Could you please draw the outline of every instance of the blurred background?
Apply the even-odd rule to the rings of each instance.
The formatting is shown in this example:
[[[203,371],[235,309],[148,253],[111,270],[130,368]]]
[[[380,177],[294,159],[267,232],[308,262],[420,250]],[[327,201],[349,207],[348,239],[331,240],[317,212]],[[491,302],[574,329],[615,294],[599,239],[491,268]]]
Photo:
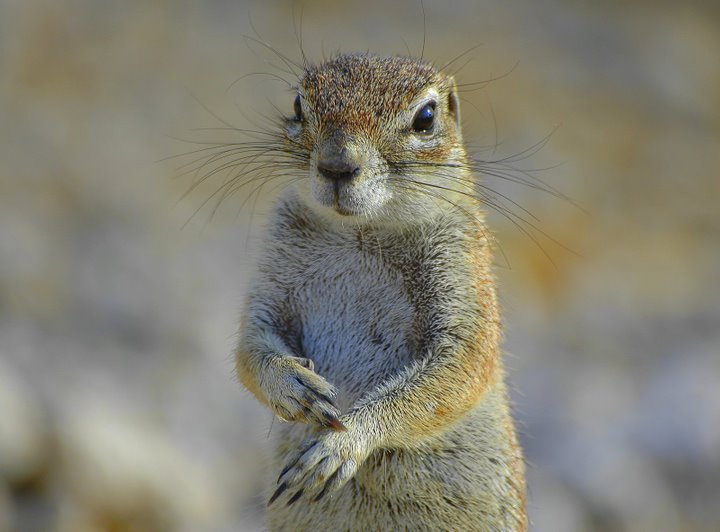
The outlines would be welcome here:
[[[208,198],[224,181],[220,174],[183,198],[195,177],[181,174],[197,156],[161,159],[242,137],[205,128],[226,127],[216,117],[240,127],[269,127],[271,116],[292,110],[293,92],[269,72],[288,78],[274,53],[245,36],[259,36],[293,59],[301,58],[294,29],[302,19],[302,47],[311,60],[336,51],[369,50],[385,54],[420,54],[423,46],[423,17],[419,2],[234,2],[1,1],[0,5],[0,530],[262,530],[262,479],[268,473],[263,457],[272,428],[270,415],[235,383],[231,355],[242,294],[262,239],[260,230],[274,191],[240,191],[215,210]],[[720,11],[718,2],[525,0],[519,2],[426,0],[425,56],[441,65],[468,51],[449,67],[462,85],[495,78],[495,82],[464,86],[462,104],[466,137],[483,159],[504,159],[570,197],[578,205],[500,178],[485,182],[535,214],[535,226],[582,256],[578,258],[535,231],[539,246],[501,214],[490,215],[502,249],[496,260],[507,324],[506,347],[517,418],[528,462],[530,514],[534,531],[717,530],[720,524]]]

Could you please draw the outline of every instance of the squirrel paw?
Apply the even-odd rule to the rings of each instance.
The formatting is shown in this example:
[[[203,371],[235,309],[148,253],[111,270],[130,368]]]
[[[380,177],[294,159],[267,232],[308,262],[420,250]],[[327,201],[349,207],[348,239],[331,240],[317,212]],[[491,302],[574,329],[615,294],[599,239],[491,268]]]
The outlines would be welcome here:
[[[305,494],[314,502],[338,490],[353,476],[369,454],[363,438],[351,431],[341,432],[323,431],[319,434],[306,440],[299,451],[293,454],[278,478],[278,487],[267,504],[271,504],[288,489],[294,492],[286,504],[291,505]]]
[[[283,357],[279,362],[271,378],[265,381],[265,390],[271,407],[278,417],[284,421],[301,422],[311,424],[317,424],[338,431],[346,430],[338,418],[340,413],[334,402],[336,395],[334,388],[322,377],[314,372],[314,365],[310,359],[295,357]]]

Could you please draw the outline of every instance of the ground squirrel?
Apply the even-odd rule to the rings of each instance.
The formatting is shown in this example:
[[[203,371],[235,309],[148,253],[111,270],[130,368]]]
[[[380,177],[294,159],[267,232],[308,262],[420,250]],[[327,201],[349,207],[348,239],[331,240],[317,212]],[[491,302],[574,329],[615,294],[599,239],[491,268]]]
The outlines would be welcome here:
[[[381,57],[366,53],[339,55],[318,65],[303,65],[292,117],[286,120],[282,148],[267,148],[298,171],[294,184],[284,190],[270,221],[265,252],[247,298],[236,356],[240,381],[285,423],[278,427],[274,460],[280,475],[270,499],[267,520],[270,530],[526,530],[524,464],[509,410],[500,347],[501,331],[488,231],[462,139],[457,88],[453,78],[420,59],[402,57]]]

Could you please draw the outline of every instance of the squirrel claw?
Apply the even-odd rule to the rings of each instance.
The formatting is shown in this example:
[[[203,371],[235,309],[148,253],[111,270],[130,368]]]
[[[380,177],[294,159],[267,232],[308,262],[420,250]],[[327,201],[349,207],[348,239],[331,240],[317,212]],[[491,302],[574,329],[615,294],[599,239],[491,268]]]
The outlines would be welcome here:
[[[336,392],[332,386],[321,376],[313,372],[314,365],[310,359],[291,357],[281,357],[276,360],[274,368],[275,374],[268,377],[266,382],[268,389],[266,393],[270,405],[277,416],[286,421],[306,423],[330,428],[336,431],[343,430],[343,425],[338,419],[340,412],[335,403]]]
[[[300,490],[293,495],[290,499],[287,504],[287,506],[289,506],[296,502],[302,495],[304,491],[305,490],[301,488]]]
[[[282,483],[279,487],[273,494],[269,500],[267,506],[269,506],[285,491],[288,487],[286,483]]]
[[[324,417],[326,421],[326,426],[336,431],[347,431],[347,427],[336,417],[326,413]]]
[[[315,502],[321,499],[326,495],[337,491],[355,474],[361,464],[370,452],[370,448],[366,441],[358,440],[356,431],[332,431],[328,430],[309,440],[307,445],[300,451],[291,456],[279,479],[284,492],[285,486],[298,489],[291,499],[292,504],[305,493],[310,496],[317,495],[310,501]]]
[[[301,357],[290,357],[303,367],[313,372],[314,372],[314,363],[312,359]]]

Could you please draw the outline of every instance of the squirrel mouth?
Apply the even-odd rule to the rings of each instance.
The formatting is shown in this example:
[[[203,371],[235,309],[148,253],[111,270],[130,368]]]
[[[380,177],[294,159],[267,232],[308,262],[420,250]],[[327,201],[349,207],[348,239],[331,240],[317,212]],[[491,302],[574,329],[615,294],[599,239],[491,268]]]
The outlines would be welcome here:
[[[335,207],[335,211],[339,214],[343,216],[350,216],[354,215],[354,213],[346,209],[338,204],[336,204]]]
[[[342,204],[341,197],[346,195],[341,193],[340,187],[340,183],[336,181],[334,184],[334,196],[333,209],[339,214],[343,216],[351,216],[355,213]]]
[[[336,189],[333,208],[339,214],[343,216],[350,216],[354,214],[353,212],[346,207],[342,205],[340,200],[340,196]]]

